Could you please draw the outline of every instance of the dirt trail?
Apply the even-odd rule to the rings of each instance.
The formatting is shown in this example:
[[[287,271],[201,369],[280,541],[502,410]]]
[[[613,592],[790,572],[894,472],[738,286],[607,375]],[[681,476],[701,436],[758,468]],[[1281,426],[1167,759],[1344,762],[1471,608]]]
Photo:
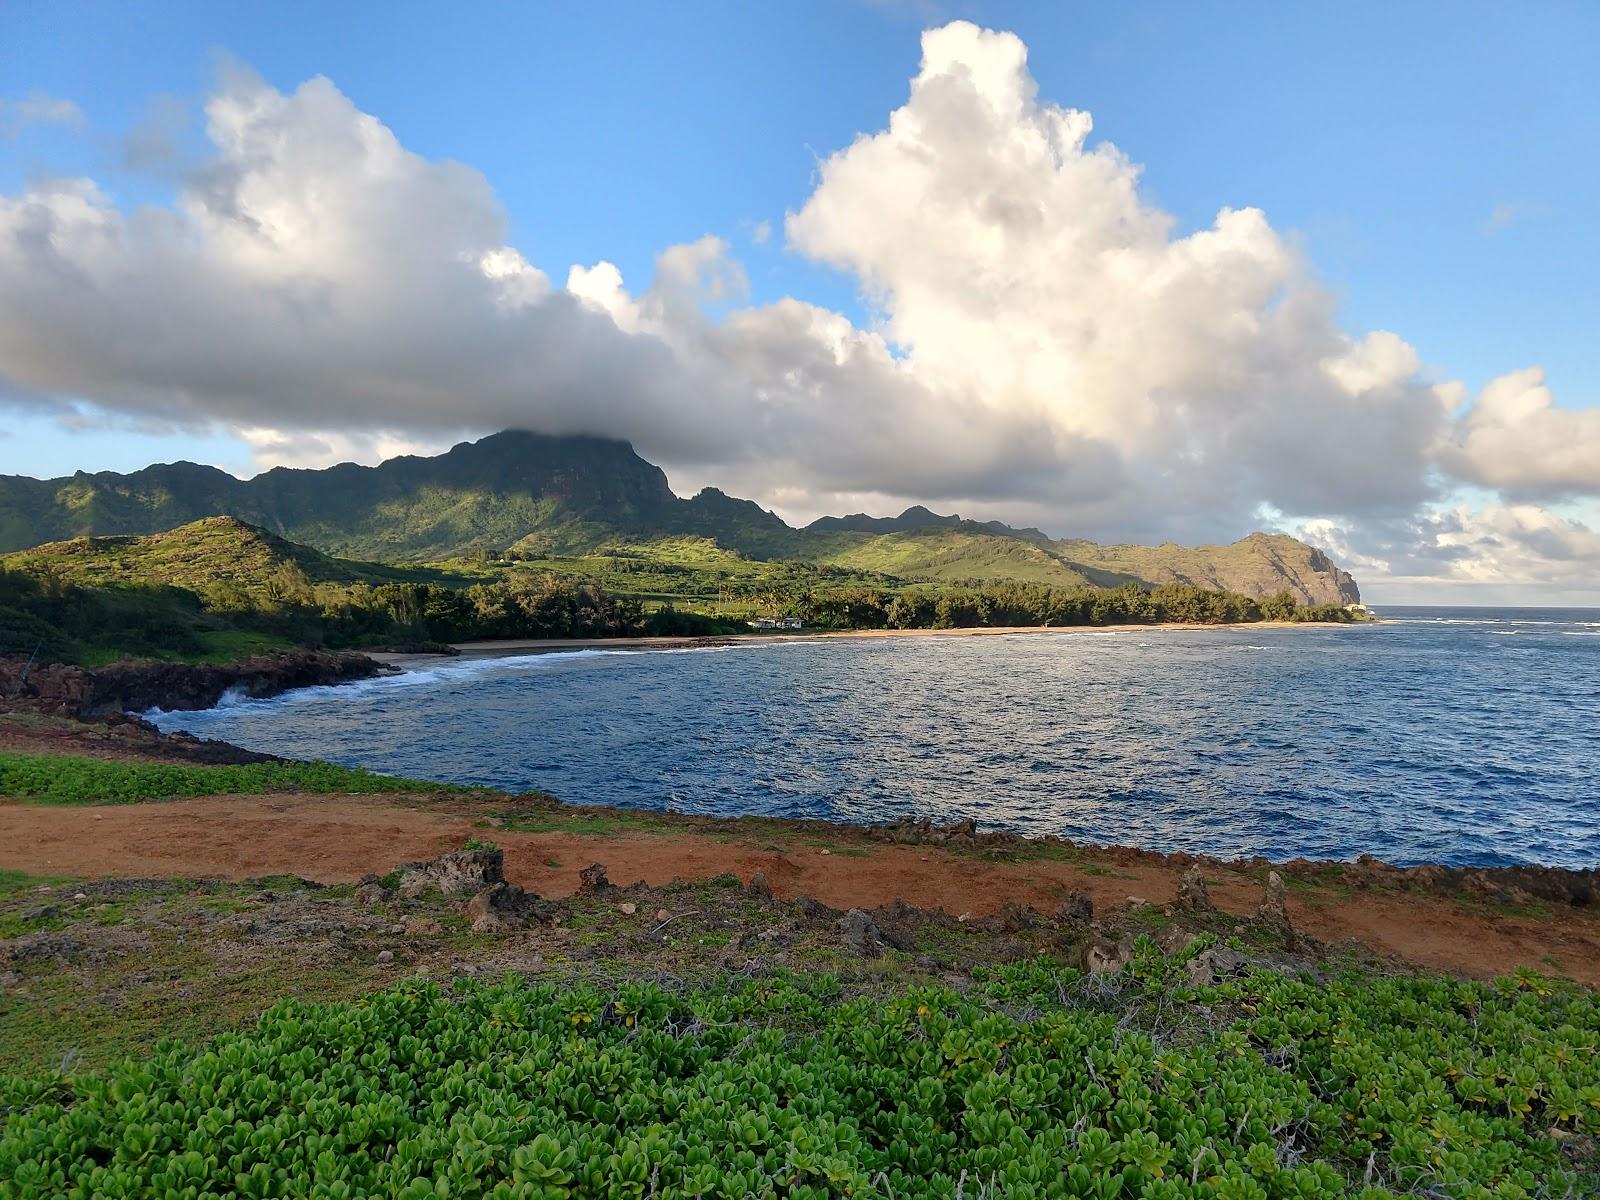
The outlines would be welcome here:
[[[874,907],[900,899],[919,907],[985,916],[1011,900],[1049,911],[1069,892],[1088,892],[1099,909],[1118,907],[1136,896],[1162,906],[1176,895],[1180,866],[1097,862],[1093,851],[1074,862],[1040,858],[998,862],[933,847],[868,843],[843,837],[828,851],[813,834],[795,838],[766,831],[744,843],[735,825],[725,837],[700,832],[530,833],[483,829],[473,818],[407,808],[407,798],[290,795],[223,796],[114,807],[53,807],[0,802],[0,868],[71,877],[221,878],[234,880],[288,873],[327,883],[344,883],[455,847],[471,836],[490,836],[505,849],[507,878],[540,894],[559,898],[576,890],[578,870],[592,862],[603,863],[613,882],[663,884],[732,872],[745,879],[762,870],[779,896],[812,896],[835,908]],[[1600,914],[1567,907],[1541,916],[1513,917],[1474,912],[1445,898],[1396,892],[1303,888],[1290,893],[1290,910],[1297,927],[1324,941],[1355,938],[1376,950],[1423,965],[1481,977],[1532,965],[1600,986]],[[1248,914],[1259,898],[1259,880],[1241,871],[1213,871],[1212,898],[1225,911]]]

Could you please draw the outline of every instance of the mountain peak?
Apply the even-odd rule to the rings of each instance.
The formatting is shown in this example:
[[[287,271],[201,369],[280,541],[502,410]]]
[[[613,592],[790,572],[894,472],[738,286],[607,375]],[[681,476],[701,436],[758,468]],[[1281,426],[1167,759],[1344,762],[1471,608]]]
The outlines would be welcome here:
[[[1320,552],[1285,535],[1256,532],[1229,547],[1104,547],[1083,541],[1053,541],[1040,531],[940,514],[919,503],[892,517],[824,517],[797,531],[760,505],[707,486],[690,500],[674,495],[664,472],[620,439],[589,435],[560,436],[510,429],[456,445],[442,455],[396,457],[373,467],[347,463],[322,470],[273,469],[247,481],[191,462],[159,465],[126,475],[105,472],[49,481],[0,475],[0,552],[87,535],[147,535],[184,526],[173,545],[187,552],[203,541],[211,563],[224,564],[246,546],[264,562],[292,554],[283,538],[329,554],[372,560],[441,560],[482,551],[498,554],[513,548],[534,556],[583,556],[606,544],[641,544],[665,537],[702,538],[737,554],[844,566],[908,580],[1022,579],[1071,587],[1094,582],[1193,582],[1263,595],[1288,587],[1309,603],[1358,599],[1355,583]]]

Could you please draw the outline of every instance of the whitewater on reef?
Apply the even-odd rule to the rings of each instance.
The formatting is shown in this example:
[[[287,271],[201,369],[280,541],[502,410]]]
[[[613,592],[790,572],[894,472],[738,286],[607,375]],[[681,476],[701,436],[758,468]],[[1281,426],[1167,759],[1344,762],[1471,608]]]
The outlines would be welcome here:
[[[149,714],[158,724],[268,752],[451,782],[550,792],[568,801],[730,816],[753,814],[871,823],[922,815],[1090,842],[1238,857],[1350,859],[1366,852],[1395,863],[1600,867],[1600,642],[1600,610],[1387,609],[1378,625],[1097,631],[976,638],[923,637],[764,642],[652,651],[582,647],[539,654],[416,661],[403,673],[254,700],[233,695],[211,710]]]

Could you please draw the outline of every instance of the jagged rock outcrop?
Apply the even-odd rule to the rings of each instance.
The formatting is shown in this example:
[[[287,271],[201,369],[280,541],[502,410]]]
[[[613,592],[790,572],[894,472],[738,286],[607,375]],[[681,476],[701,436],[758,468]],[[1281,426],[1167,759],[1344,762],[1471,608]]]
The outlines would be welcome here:
[[[1090,924],[1094,915],[1094,906],[1092,898],[1088,893],[1075,892],[1066,896],[1058,906],[1055,915],[1056,920],[1059,924],[1067,926],[1078,926]]]
[[[838,921],[846,947],[852,952],[862,957],[877,957],[883,953],[887,944],[882,932],[871,916],[861,909],[852,908]]]
[[[369,873],[361,877],[355,889],[354,898],[359,905],[372,906],[381,904],[390,897],[380,876]]]
[[[1190,983],[1195,986],[1207,986],[1244,971],[1250,965],[1251,959],[1241,952],[1224,947],[1212,947],[1198,953],[1185,964],[1185,971]]]
[[[1097,930],[1085,946],[1083,956],[1083,969],[1091,974],[1113,974],[1120,971],[1133,960],[1135,953],[1135,938],[1130,934],[1114,940]]]
[[[535,922],[548,923],[551,914],[540,897],[526,891],[520,886],[503,882],[494,883],[477,893],[468,904],[468,915],[474,932],[502,933],[520,930]]]
[[[595,863],[579,871],[579,894],[594,894],[612,889],[614,885],[609,880],[606,868],[601,864]]]
[[[505,883],[503,871],[504,852],[497,848],[474,848],[449,852],[431,860],[408,863],[401,866],[398,893],[401,898],[411,898],[435,890],[444,895],[476,895],[489,886]]]
[[[1600,907],[1600,869],[1577,870],[1542,866],[1477,867],[1432,865],[1398,868],[1366,854],[1353,863],[1342,867],[1342,876],[1355,887],[1401,887],[1445,895],[1463,896],[1493,903],[1526,905],[1541,901],[1577,907]]]
[[[1188,868],[1181,879],[1176,901],[1179,906],[1194,912],[1209,912],[1214,910],[1200,865],[1196,863]]]
[[[1267,876],[1262,899],[1254,916],[1257,922],[1285,930],[1291,928],[1286,906],[1286,891],[1283,879],[1277,871],[1270,871]]]
[[[977,848],[1011,844],[1021,840],[1017,834],[1004,830],[979,830],[974,819],[966,818],[943,825],[935,824],[930,817],[917,818],[907,816],[887,825],[871,827],[868,832],[876,840],[892,842],[898,844],[948,846],[960,848]]]

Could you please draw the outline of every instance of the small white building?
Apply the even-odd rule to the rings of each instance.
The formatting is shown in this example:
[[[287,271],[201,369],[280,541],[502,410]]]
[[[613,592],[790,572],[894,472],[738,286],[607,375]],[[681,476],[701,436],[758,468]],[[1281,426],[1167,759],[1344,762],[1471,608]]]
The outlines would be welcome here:
[[[747,621],[748,626],[757,630],[798,630],[803,628],[803,623],[799,617],[763,617]]]

